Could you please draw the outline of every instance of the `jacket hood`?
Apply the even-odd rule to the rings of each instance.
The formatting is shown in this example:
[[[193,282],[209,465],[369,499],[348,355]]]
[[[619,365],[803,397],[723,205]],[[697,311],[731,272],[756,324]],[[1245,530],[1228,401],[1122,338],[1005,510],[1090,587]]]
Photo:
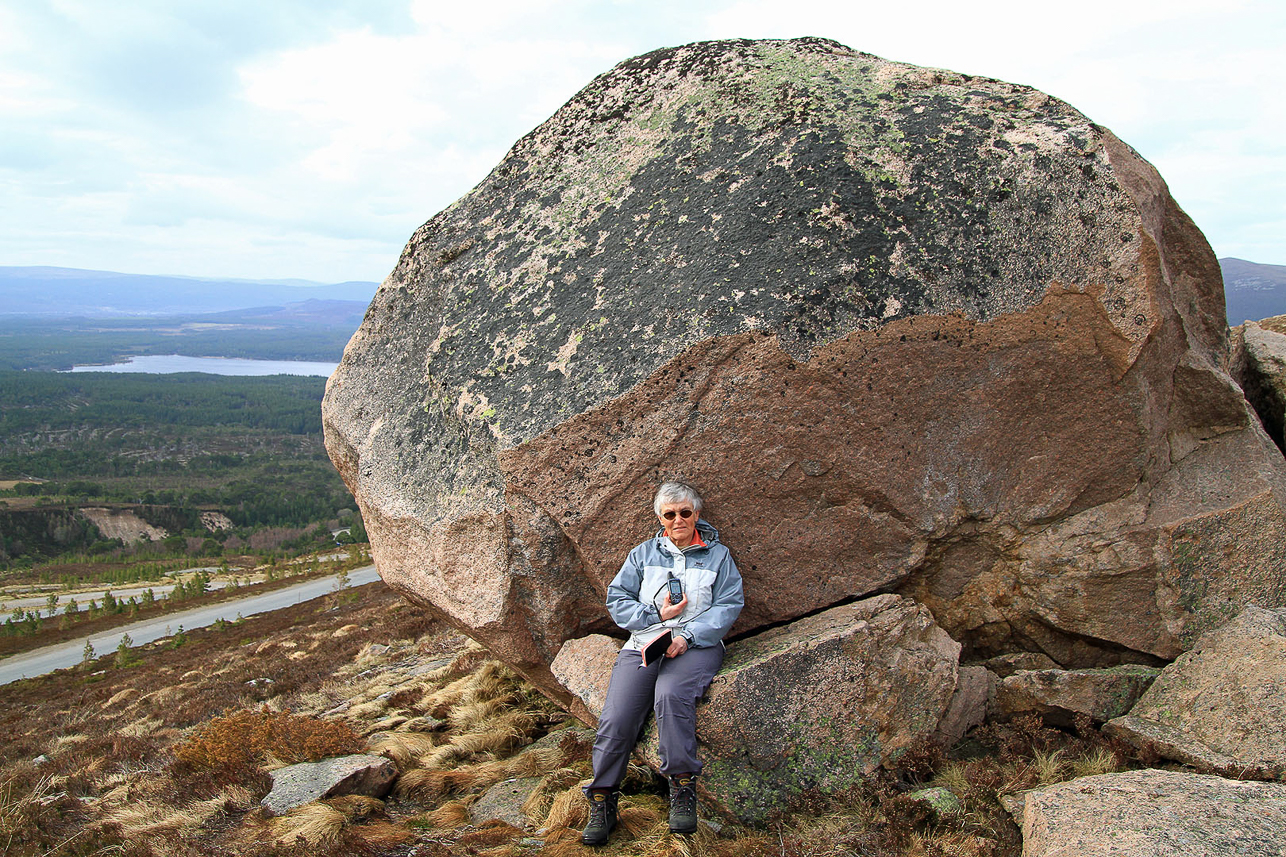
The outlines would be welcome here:
[[[717,529],[703,518],[698,516],[696,528],[698,533],[702,539],[708,546],[712,546],[720,541]],[[658,529],[655,538],[664,538],[664,527]]]

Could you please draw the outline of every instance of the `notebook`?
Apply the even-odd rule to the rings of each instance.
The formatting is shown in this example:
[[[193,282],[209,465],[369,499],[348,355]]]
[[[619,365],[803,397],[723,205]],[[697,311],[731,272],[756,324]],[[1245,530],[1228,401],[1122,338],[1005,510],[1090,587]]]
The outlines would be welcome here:
[[[640,668],[645,667],[663,658],[673,639],[671,631],[666,630],[644,647],[641,651],[642,660]]]

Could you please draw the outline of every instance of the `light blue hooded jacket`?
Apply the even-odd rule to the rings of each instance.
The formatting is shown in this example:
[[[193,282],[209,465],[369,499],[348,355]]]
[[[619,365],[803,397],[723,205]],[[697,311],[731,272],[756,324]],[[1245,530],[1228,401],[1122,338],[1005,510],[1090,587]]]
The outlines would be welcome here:
[[[661,531],[654,537],[634,548],[608,587],[606,605],[613,620],[622,628],[632,632],[625,649],[641,649],[667,629],[686,637],[690,646],[707,647],[718,644],[734,623],[744,605],[742,578],[727,548],[720,542],[717,530],[703,519],[698,518],[697,531],[705,545],[680,549]],[[682,583],[689,604],[679,616],[665,622],[660,621],[660,607],[663,603],[670,573]]]

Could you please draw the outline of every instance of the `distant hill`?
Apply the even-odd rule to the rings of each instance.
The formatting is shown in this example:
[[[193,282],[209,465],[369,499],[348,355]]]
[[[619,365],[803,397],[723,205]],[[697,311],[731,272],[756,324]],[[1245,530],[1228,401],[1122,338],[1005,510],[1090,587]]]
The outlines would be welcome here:
[[[251,280],[142,275],[52,267],[0,267],[0,316],[89,317],[186,315],[299,304],[311,301],[348,301],[368,305],[379,283],[359,281],[325,284],[301,280]]]
[[[1286,314],[1286,266],[1261,264],[1230,257],[1219,260],[1224,279],[1226,304],[1229,325],[1236,326],[1247,320],[1257,320],[1272,316]]]
[[[189,326],[223,323],[238,325],[269,325],[283,327],[317,326],[346,328],[351,331],[356,329],[362,321],[370,300],[331,300],[311,298],[300,302],[288,303],[282,306],[266,306],[245,308],[189,317]]]

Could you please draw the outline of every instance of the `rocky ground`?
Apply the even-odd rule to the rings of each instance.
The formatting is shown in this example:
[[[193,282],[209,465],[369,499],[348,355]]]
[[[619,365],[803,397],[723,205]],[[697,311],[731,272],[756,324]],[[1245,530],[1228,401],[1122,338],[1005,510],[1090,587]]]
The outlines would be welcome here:
[[[62,854],[193,855],[238,854],[500,855],[589,853],[578,842],[585,815],[578,786],[588,774],[588,732],[465,637],[432,621],[381,584],[372,585],[286,610],[136,650],[124,664],[109,655],[83,668],[6,686],[0,711],[0,730],[10,738],[0,752],[0,842],[12,857]],[[758,828],[715,822],[688,840],[667,832],[662,784],[640,765],[626,784],[621,827],[603,853],[617,855],[1019,855],[1020,828],[1004,805],[1028,788],[1147,763],[1082,721],[1063,731],[1045,727],[1035,716],[977,730],[947,754],[923,746],[903,757],[901,774],[879,773],[871,783],[830,798],[815,797],[795,814],[776,813]],[[259,805],[289,764],[358,753],[390,760],[396,779],[383,798],[343,794],[272,815]]]

